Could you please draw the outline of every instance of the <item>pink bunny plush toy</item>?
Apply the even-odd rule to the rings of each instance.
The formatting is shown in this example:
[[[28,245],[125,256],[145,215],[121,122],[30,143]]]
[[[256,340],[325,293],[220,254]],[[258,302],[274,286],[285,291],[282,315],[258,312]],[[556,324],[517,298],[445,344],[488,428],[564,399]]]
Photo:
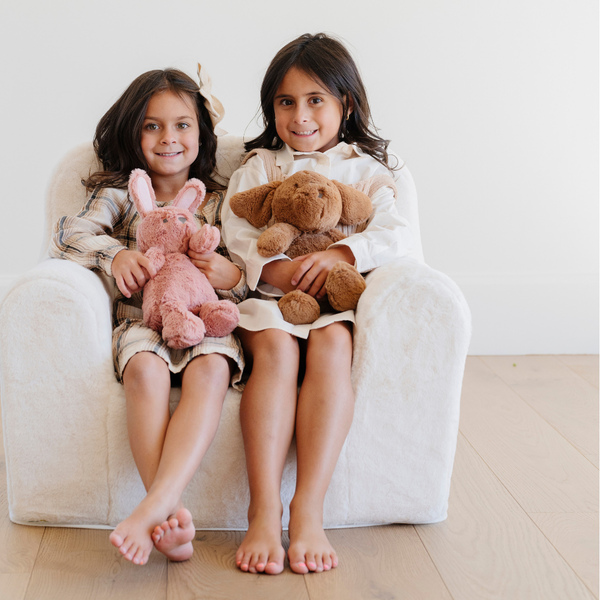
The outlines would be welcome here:
[[[145,284],[143,291],[143,320],[148,327],[162,334],[169,347],[180,349],[198,344],[205,336],[222,337],[232,332],[239,322],[239,311],[235,304],[227,300],[219,300],[213,288],[204,274],[194,265],[186,254],[189,248],[198,253],[210,253],[218,246],[220,235],[218,228],[205,224],[198,230],[193,216],[206,194],[204,183],[196,179],[190,179],[179,192],[171,205],[157,208],[154,190],[149,177],[142,169],[134,169],[129,178],[129,193],[142,219],[137,230],[138,251],[143,252],[157,270],[157,275]]]

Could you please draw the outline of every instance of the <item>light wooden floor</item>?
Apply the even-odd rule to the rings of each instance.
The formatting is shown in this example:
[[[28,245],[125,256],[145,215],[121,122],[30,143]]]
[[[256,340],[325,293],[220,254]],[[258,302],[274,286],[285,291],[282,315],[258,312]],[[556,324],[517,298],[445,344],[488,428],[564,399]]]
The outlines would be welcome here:
[[[521,356],[517,357],[469,357],[464,381],[460,434],[451,491],[449,518],[437,525],[380,527],[329,531],[342,563],[332,572],[298,576],[288,569],[278,577],[243,574],[234,568],[234,554],[243,534],[227,532],[197,532],[193,560],[172,565],[155,552],[147,566],[137,567],[121,559],[108,542],[109,531],[24,527],[10,523],[7,512],[4,454],[0,456],[0,600],[171,599],[315,600],[356,599],[442,599],[573,600],[598,598],[598,356]]]

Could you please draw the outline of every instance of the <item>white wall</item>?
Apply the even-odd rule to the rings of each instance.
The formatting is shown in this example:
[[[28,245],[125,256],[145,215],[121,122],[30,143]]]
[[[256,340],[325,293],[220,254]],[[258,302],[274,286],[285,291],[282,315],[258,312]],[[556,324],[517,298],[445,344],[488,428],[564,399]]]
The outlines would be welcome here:
[[[149,69],[176,66],[194,75],[196,61],[201,61],[213,76],[214,90],[228,109],[223,127],[234,134],[255,134],[260,80],[272,56],[284,44],[303,32],[328,31],[343,37],[361,67],[377,124],[410,166],[419,192],[423,242],[427,263],[453,277],[464,290],[474,315],[472,353],[598,353],[598,7],[595,1],[548,2],[543,0],[474,0],[304,1],[248,0],[191,1],[109,0],[99,3],[80,0],[8,0],[0,6],[0,53],[3,73],[0,160],[5,191],[2,199],[0,293],[14,278],[37,263],[43,224],[43,195],[54,163],[73,145],[92,138],[97,121],[135,76]]]

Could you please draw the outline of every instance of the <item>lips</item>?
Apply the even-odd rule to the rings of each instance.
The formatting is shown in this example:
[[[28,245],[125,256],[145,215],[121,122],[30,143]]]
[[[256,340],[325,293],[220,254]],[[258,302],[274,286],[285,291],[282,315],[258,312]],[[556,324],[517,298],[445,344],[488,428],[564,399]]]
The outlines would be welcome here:
[[[159,156],[164,157],[170,157],[178,155],[182,153],[181,150],[180,152],[164,153],[155,153]]]
[[[309,131],[305,131],[303,132],[297,131],[293,131],[292,133],[295,135],[302,137],[306,137],[311,135],[315,133],[318,130],[313,130]]]

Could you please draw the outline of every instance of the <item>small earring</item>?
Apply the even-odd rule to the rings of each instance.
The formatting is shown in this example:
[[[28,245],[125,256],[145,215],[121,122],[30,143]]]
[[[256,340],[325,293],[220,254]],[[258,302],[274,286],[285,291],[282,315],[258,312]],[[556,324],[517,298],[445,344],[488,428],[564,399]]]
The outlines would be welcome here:
[[[348,121],[350,116],[350,113],[348,113],[346,117],[346,121]]]

